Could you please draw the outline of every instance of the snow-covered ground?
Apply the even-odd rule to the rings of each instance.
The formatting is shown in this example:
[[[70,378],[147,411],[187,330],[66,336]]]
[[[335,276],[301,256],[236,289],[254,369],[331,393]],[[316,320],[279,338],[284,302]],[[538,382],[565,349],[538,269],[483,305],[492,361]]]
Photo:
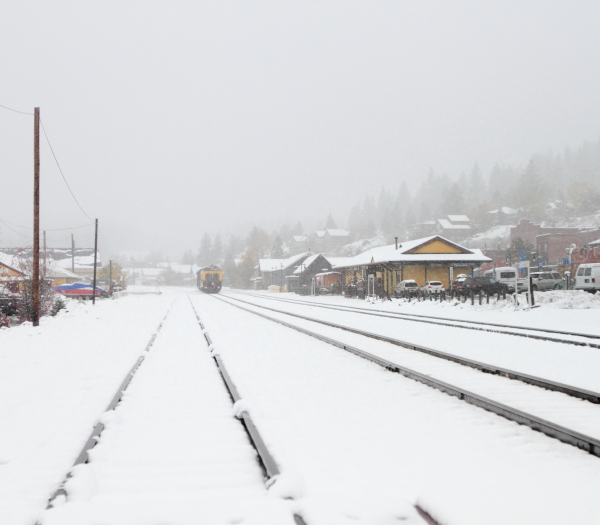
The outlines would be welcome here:
[[[594,523],[600,513],[600,459],[387,371],[346,352],[187,288],[162,288],[162,295],[133,295],[95,304],[70,302],[68,311],[44,320],[37,329],[29,325],[0,330],[0,523],[10,525],[78,525],[235,523],[288,524],[293,509],[303,516],[308,525],[422,523],[413,506],[417,502],[443,524],[535,524]],[[553,292],[536,296],[543,305],[533,311],[510,307],[388,302],[369,305],[364,301],[317,297],[311,300],[452,317],[600,333],[595,296],[574,294],[560,296]],[[282,476],[266,489],[255,457],[239,428],[187,298],[193,301],[264,439],[281,467]],[[88,464],[77,467],[67,485],[69,502],[46,513],[47,500],[67,474],[96,422],[101,418],[107,426]],[[120,383],[145,348],[167,311],[169,316],[116,411],[102,415]],[[572,348],[572,374],[597,376],[598,363],[578,358],[593,349]],[[548,368],[546,348],[527,340],[523,344],[531,370]],[[414,338],[438,337],[425,324],[411,323]],[[467,338],[466,352],[478,352],[483,344]],[[477,333],[483,342],[498,334]],[[211,468],[207,468],[207,451],[215,457]],[[517,344],[507,354],[518,360]],[[586,303],[590,308],[564,309]],[[304,306],[307,315],[319,309]],[[458,330],[461,341],[467,330]]]
[[[30,324],[0,330],[0,524],[33,524],[46,505],[49,498],[69,470],[99,417],[106,408],[121,382],[141,354],[173,301],[172,297],[152,295],[125,298],[115,301],[101,300],[94,306],[89,302],[68,301],[68,310],[60,312],[57,317],[44,317],[36,329]]]

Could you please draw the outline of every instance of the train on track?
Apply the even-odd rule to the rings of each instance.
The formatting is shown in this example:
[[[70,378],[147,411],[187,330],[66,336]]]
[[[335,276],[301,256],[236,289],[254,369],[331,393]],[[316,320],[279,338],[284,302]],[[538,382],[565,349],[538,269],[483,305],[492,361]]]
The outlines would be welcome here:
[[[208,293],[219,293],[222,287],[223,274],[221,269],[214,265],[202,268],[197,271],[197,286],[199,290]]]

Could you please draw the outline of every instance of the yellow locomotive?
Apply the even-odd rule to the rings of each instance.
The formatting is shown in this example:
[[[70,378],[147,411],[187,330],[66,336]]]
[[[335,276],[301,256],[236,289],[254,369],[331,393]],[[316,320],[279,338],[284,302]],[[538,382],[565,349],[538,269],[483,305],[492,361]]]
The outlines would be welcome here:
[[[219,293],[221,289],[223,276],[222,271],[219,267],[212,265],[211,266],[205,267],[197,271],[197,286],[199,290],[208,293]]]

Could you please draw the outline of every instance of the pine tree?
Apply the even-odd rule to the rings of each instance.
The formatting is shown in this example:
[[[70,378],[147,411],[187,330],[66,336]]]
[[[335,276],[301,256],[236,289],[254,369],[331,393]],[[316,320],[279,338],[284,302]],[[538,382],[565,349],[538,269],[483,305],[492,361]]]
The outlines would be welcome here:
[[[198,253],[196,262],[200,267],[207,266],[212,264],[211,258],[212,252],[212,244],[211,239],[208,233],[205,233],[202,239],[200,247]]]
[[[337,225],[331,214],[332,213],[330,213],[327,218],[325,226],[325,229],[337,229]]]
[[[212,248],[212,254],[211,259],[215,265],[219,265],[223,255],[223,251],[221,239],[220,234],[217,234],[214,240]]]
[[[285,257],[283,249],[283,243],[281,237],[277,235],[273,243],[271,253],[271,258],[276,259],[282,259]]]

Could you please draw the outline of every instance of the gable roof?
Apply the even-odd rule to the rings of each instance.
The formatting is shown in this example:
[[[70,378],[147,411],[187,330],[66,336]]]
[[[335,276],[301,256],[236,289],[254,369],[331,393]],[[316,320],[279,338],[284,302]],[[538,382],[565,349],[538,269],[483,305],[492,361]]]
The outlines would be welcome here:
[[[467,229],[471,229],[471,226],[467,224],[454,224],[449,221],[450,220],[444,219],[438,219],[437,222],[441,228],[446,229],[461,229],[465,230]]]
[[[342,229],[327,229],[326,231],[328,235],[332,236],[333,237],[346,237],[350,235],[350,232],[346,230]]]
[[[0,265],[12,271],[17,273],[23,277],[23,272],[16,267],[15,262],[15,257],[6,253],[0,252]]]
[[[333,266],[337,268],[355,267],[390,262],[441,262],[472,263],[491,262],[490,258],[483,255],[480,249],[468,249],[440,236],[432,236],[405,242],[402,242],[396,250],[395,244],[374,248],[350,258],[340,264]],[[427,252],[422,250],[429,244],[433,248],[444,245],[453,250],[452,252]]]
[[[447,215],[447,219],[450,221],[454,223],[459,222],[470,222],[470,219],[465,215]]]
[[[311,266],[319,257],[321,257],[331,265],[331,264],[326,257],[321,254],[313,254],[305,259],[294,271],[293,274],[295,275],[299,275],[303,272],[300,270],[305,270]]]
[[[259,259],[259,271],[264,272],[269,272],[288,269],[289,267],[293,265],[301,259],[305,258],[311,255],[311,252],[306,252],[294,255],[286,259]]]

